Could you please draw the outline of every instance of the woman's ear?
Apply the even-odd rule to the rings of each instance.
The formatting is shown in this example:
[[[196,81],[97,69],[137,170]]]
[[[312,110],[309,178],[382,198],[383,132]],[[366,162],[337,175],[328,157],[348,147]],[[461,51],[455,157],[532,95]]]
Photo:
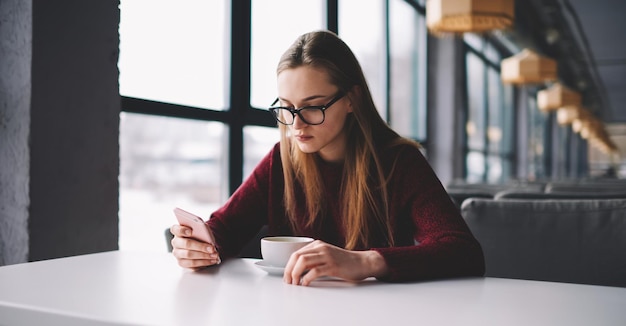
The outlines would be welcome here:
[[[348,93],[349,104],[348,102],[349,111],[347,112],[353,112],[353,111],[356,101],[361,98],[361,90],[360,86],[356,85],[352,87],[352,88]]]

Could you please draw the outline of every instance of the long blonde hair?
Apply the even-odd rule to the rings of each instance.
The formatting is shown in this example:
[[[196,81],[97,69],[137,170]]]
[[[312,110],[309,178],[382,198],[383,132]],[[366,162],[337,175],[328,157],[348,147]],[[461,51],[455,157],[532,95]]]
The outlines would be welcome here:
[[[394,246],[389,216],[388,190],[386,185],[387,179],[378,156],[377,148],[379,144],[384,146],[411,142],[395,134],[379,115],[374,104],[362,70],[356,58],[347,45],[332,32],[318,31],[301,35],[282,56],[277,67],[277,75],[285,70],[305,66],[322,69],[328,73],[330,81],[349,96],[353,106],[353,113],[349,114],[344,126],[347,140],[342,185],[341,205],[345,234],[345,247],[349,249],[366,248],[372,245],[371,236],[376,233],[386,241],[385,245]],[[288,126],[279,125],[281,135],[280,146],[285,185],[284,192],[284,205],[293,229],[297,232],[297,220],[296,183],[300,184],[305,195],[306,207],[299,208],[307,213],[306,227],[312,227],[321,215],[326,214],[326,206],[323,200],[324,186],[316,161],[318,155],[303,153],[291,139]]]

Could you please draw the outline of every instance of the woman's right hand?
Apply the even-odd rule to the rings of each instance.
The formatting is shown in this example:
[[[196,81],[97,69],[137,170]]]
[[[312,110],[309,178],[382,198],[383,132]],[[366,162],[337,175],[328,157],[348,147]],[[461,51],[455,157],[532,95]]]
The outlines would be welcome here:
[[[178,264],[182,267],[197,270],[201,269],[205,267],[217,264],[220,262],[219,254],[214,245],[191,238],[191,228],[176,224],[170,228],[170,231],[174,236],[171,242],[173,249],[172,253],[178,261]]]

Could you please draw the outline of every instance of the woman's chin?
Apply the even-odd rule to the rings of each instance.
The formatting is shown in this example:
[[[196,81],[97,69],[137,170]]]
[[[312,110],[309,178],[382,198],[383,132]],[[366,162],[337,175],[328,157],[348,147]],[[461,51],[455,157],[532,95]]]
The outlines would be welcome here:
[[[309,144],[305,144],[298,142],[298,148],[304,153],[305,153],[309,154],[317,152],[319,149],[314,146],[312,146]]]

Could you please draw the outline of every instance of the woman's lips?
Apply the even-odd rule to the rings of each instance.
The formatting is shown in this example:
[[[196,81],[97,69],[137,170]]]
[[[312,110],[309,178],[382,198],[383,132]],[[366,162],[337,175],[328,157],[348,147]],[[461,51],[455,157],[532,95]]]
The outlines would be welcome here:
[[[313,138],[312,136],[304,135],[296,135],[295,137],[298,141],[302,142],[307,141]]]

